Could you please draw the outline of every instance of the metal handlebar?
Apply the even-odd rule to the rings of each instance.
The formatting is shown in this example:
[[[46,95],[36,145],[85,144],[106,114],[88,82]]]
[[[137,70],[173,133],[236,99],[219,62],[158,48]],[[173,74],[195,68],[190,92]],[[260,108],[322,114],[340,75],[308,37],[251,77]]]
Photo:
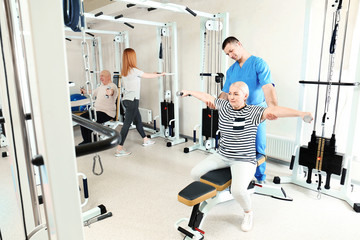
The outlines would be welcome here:
[[[118,145],[121,139],[121,138],[120,134],[116,131],[100,124],[92,121],[88,119],[72,114],[72,117],[73,121],[88,129],[95,131],[108,137],[107,139],[78,146],[75,147],[76,155],[77,157],[86,155],[98,152],[112,148]]]

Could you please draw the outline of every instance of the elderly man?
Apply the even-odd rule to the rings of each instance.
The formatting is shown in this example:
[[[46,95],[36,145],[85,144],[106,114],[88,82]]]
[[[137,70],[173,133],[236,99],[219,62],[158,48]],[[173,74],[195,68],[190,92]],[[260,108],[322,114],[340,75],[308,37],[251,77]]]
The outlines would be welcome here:
[[[110,72],[107,70],[103,70],[100,74],[101,85],[94,90],[92,94],[94,98],[96,98],[95,108],[96,112],[96,118],[98,123],[103,123],[108,121],[112,119],[116,116],[116,101],[118,94],[118,88],[112,81]],[[92,131],[86,128],[81,126],[81,133],[84,141],[78,145],[89,143],[92,141],[91,137]],[[89,118],[89,113],[88,111],[80,115],[85,118]],[[86,94],[86,89],[81,89],[81,94]]]

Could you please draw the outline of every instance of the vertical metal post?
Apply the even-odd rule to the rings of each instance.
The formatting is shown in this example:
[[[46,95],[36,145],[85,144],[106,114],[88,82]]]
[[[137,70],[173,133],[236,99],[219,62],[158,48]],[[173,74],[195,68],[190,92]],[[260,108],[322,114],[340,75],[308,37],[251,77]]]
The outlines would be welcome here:
[[[65,55],[64,28],[62,8],[62,1],[19,0],[22,9],[24,30],[27,34],[25,44],[27,56],[27,61],[31,66],[29,73],[30,90],[33,107],[34,122],[39,150],[44,159],[43,172],[43,188],[44,208],[46,209],[47,231],[50,239],[83,239],[83,234],[80,203],[78,188],[77,169],[73,139],[70,99],[66,59]],[[61,131],[54,133],[54,126],[61,126]],[[51,9],[51,11],[43,11],[39,15],[39,9]],[[61,143],[61,154],[59,154],[59,143]],[[52,85],[49,91],[49,84]]]
[[[164,89],[163,82],[164,77],[159,77],[159,90],[158,94],[159,98],[158,97],[159,111],[159,116],[161,116],[162,113],[160,112],[162,111],[161,104],[164,100]],[[164,27],[157,27],[157,47],[159,47],[161,42],[161,32]],[[159,132],[160,136],[163,136],[165,131],[164,127],[162,123],[162,118],[160,117],[160,122],[159,127],[160,131]],[[163,66],[162,59],[159,58],[158,63],[158,72],[162,72],[164,71]]]
[[[202,17],[200,21],[200,67],[200,71],[199,71],[201,74],[204,70],[205,64],[205,51],[206,45],[205,47],[206,34],[205,36],[206,30],[206,22],[207,18]],[[205,105],[202,101],[199,113],[200,118],[200,124],[198,136],[199,136],[199,142],[200,148],[203,148],[204,146],[202,130],[203,119],[202,112]],[[206,84],[203,76],[200,76],[200,91],[203,92],[205,91],[205,84]]]
[[[346,156],[355,156],[355,151],[357,148],[355,147],[356,139],[360,137],[355,132],[360,114],[360,85],[354,88],[353,96],[352,97],[349,123],[346,128],[349,129],[347,137],[347,142],[345,152]],[[353,37],[350,60],[350,64],[349,68],[354,72],[350,75],[354,80],[356,82],[360,83],[360,36],[360,5],[358,6],[356,23],[354,29]],[[351,177],[349,177],[346,181],[345,185],[349,187],[348,191],[350,192]],[[351,166],[352,157],[349,161],[348,165]],[[351,169],[348,169],[348,172],[351,172]]]
[[[225,12],[227,13],[224,13],[218,14],[219,18],[223,20],[222,22],[223,24],[222,36],[222,40],[225,40],[229,35],[229,13]],[[222,52],[221,59],[221,72],[225,74],[223,75],[226,75],[226,71],[228,66],[228,61],[229,59],[224,52],[225,51],[220,51]],[[221,44],[222,46],[222,43]]]
[[[98,70],[99,72],[98,68],[97,55],[96,51],[98,43],[95,37],[94,36],[91,40],[91,46],[92,66],[91,71],[92,69],[92,75],[90,72],[90,74],[92,77],[92,82],[95,84],[97,80]]]
[[[102,46],[101,37],[97,37],[98,45],[98,52],[99,56],[98,54],[99,62],[99,68],[100,72],[104,70],[103,65],[102,49]]]
[[[125,48],[129,48],[129,35],[128,31],[123,31],[122,33],[124,38]]]
[[[306,0],[305,10],[305,14],[303,40],[303,45],[301,71],[301,79],[306,79],[307,75],[308,54],[309,34],[310,23],[311,15],[311,10],[312,0]],[[292,178],[293,180],[297,178],[299,169],[299,163],[298,165],[299,158],[298,154],[299,148],[297,147],[296,146],[299,146],[301,142],[303,131],[302,133],[303,123],[302,119],[298,119],[297,122],[297,128],[295,140],[296,153],[294,153],[295,155],[295,162],[294,162]],[[300,87],[299,100],[298,108],[300,111],[304,111],[304,109],[306,97],[305,85],[301,85]]]
[[[6,87],[10,89],[7,96],[12,98],[16,95],[16,100],[13,98],[13,109],[12,113],[14,118],[18,120],[16,123],[18,128],[17,133],[19,143],[15,151],[15,155],[18,155],[20,159],[25,160],[24,164],[20,163],[21,167],[20,168],[27,170],[18,175],[19,187],[19,191],[21,188],[20,183],[23,182],[25,187],[23,189],[25,198],[29,197],[30,202],[23,202],[25,210],[24,217],[32,215],[32,219],[28,225],[29,229],[41,224],[40,215],[40,210],[38,202],[38,196],[34,174],[34,168],[31,164],[32,155],[29,129],[25,115],[26,111],[25,104],[30,101],[30,108],[32,107],[31,100],[29,97],[28,66],[26,60],[25,44],[24,36],[22,35],[23,29],[22,24],[23,18],[21,15],[22,8],[27,8],[24,6],[20,7],[19,3],[14,1],[4,1],[3,4],[7,26],[5,31],[10,35],[8,37],[11,57],[7,58],[12,61],[14,77],[12,83],[8,78],[8,84],[15,85]],[[35,143],[35,147],[34,152],[37,152],[37,146]],[[21,176],[22,173],[26,176]]]
[[[19,118],[21,112],[17,106],[20,104],[20,99],[16,96],[15,85],[15,81],[18,77],[16,66],[15,48],[13,28],[12,13],[10,5],[10,1],[1,0],[0,3],[0,21],[1,27],[0,48],[1,52],[0,67],[0,84],[2,103],[2,109],[5,118],[9,117],[5,124],[7,131],[7,137],[9,140],[9,144],[8,148],[10,153],[13,157],[11,163],[12,167],[14,170],[13,175],[16,182],[14,185],[15,191],[18,196],[23,223],[18,225],[23,226],[24,236],[27,236],[28,231],[35,227],[35,221],[33,216],[30,190],[30,185],[27,180],[26,164],[22,161],[18,161],[18,159],[25,159],[25,151],[23,131],[20,127],[16,128],[12,127],[14,125],[14,121]],[[14,135],[20,136],[15,147]],[[9,106],[14,104],[13,109]],[[23,199],[29,200],[24,202]],[[24,221],[28,218],[28,222]]]
[[[172,32],[172,39],[171,37],[172,43],[171,42],[172,47],[172,51],[171,56],[172,57],[171,66],[172,71],[174,74],[172,77],[172,85],[173,89],[172,89],[174,105],[174,109],[175,127],[175,138],[178,139],[179,137],[179,130],[180,132],[179,126],[180,124],[179,119],[179,98],[175,95],[178,91],[179,90],[178,83],[178,53],[177,32],[177,26],[176,22],[175,22],[170,23],[170,24]]]
[[[120,58],[120,43],[118,41],[114,40],[115,52],[115,69],[118,73],[119,72],[121,71]],[[120,36],[122,37],[121,34]]]

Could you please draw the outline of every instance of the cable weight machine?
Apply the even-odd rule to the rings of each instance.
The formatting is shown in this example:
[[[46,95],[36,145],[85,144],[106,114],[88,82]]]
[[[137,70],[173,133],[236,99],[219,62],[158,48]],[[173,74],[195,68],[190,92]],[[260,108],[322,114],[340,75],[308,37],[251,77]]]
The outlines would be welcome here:
[[[315,110],[314,125],[310,140],[307,145],[299,146],[302,129],[298,125],[298,130],[295,150],[296,154],[292,156],[290,167],[292,174],[291,178],[283,177],[274,177],[274,183],[294,183],[318,192],[317,198],[320,199],[322,193],[331,196],[347,201],[353,208],[356,212],[360,212],[360,202],[354,201],[351,195],[352,188],[350,171],[352,156],[352,147],[353,143],[348,141],[355,135],[348,130],[348,140],[346,149],[346,153],[337,152],[336,139],[336,132],[340,94],[340,89],[345,86],[354,88],[354,90],[349,129],[355,127],[356,119],[356,107],[358,96],[357,88],[359,87],[359,82],[342,82],[342,75],[347,28],[350,5],[351,0],[347,1],[345,22],[342,25],[340,16],[343,11],[343,0],[337,0],[330,6],[334,9],[332,21],[331,36],[329,50],[329,57],[327,73],[327,81],[321,81],[322,61],[323,56],[325,29],[328,5],[328,1],[325,2],[325,7],[321,47],[318,81],[300,81],[303,87],[306,85],[316,85],[317,89]],[[340,29],[343,35],[338,79],[335,82],[335,64],[336,50]],[[326,86],[324,108],[323,116],[319,116],[319,105],[320,87]],[[331,186],[332,175],[340,176],[340,188],[335,188]],[[326,137],[326,127],[330,124],[328,120],[333,120],[331,137]],[[331,102],[331,93],[333,85],[337,87],[336,98],[336,102]],[[316,134],[317,120],[321,118],[321,135]],[[306,179],[302,179],[302,168],[307,167],[307,171],[303,171]],[[301,98],[306,94],[304,89]],[[324,182],[323,176],[327,176]],[[334,113],[329,112],[333,109]]]
[[[165,75],[162,79],[164,98],[160,104],[161,108],[161,124],[165,129],[165,136],[173,137],[175,136],[174,131],[171,130],[175,128],[175,122],[173,121],[174,117],[174,104],[172,100],[172,96],[171,92],[172,86],[171,75]],[[171,42],[171,37],[169,33],[170,29],[166,28],[159,29],[160,33],[160,41],[159,60],[161,65],[161,69],[167,73],[172,73],[171,58],[171,49],[172,51]]]
[[[114,16],[105,15],[102,13],[97,14],[85,13],[84,16],[89,19],[95,19],[103,21],[122,22],[129,27],[134,28],[130,23],[143,24],[157,27],[157,41],[159,45],[162,41],[162,38],[168,38],[167,42],[171,50],[167,50],[166,55],[163,56],[164,60],[159,58],[158,72],[163,72],[165,67],[163,62],[166,62],[166,67],[172,71],[166,75],[167,79],[163,83],[163,77],[159,78],[159,116],[153,117],[154,124],[153,128],[144,127],[145,130],[151,134],[147,136],[151,138],[160,137],[164,137],[167,141],[167,146],[169,147],[173,145],[185,142],[187,140],[179,137],[179,115],[178,98],[172,98],[172,94],[178,91],[177,47],[177,27],[175,22],[167,23],[163,23],[136,19],[124,18],[120,15]],[[158,118],[162,118],[159,130],[156,127],[156,121]],[[146,2],[141,2],[141,5],[151,4],[155,4],[155,2],[148,1]],[[164,92],[164,85],[171,87]],[[162,111],[161,102],[163,106],[166,111]],[[161,112],[163,112],[162,117]]]
[[[166,72],[165,76],[159,78],[159,115],[154,117],[154,125],[153,129],[145,128],[146,131],[153,132],[149,137],[151,138],[162,137],[166,139],[167,143],[166,142],[167,148],[187,141],[187,139],[180,137],[179,124],[179,102],[175,93],[178,92],[178,65],[177,58],[178,54],[177,43],[177,26],[175,22],[165,23],[165,26],[158,26],[157,31],[157,39],[159,50],[158,72]],[[160,120],[160,126],[158,131],[156,125],[158,117]]]
[[[221,49],[222,41],[228,34],[228,13],[216,14],[213,19],[206,18],[202,18],[201,23],[200,36],[201,46],[201,65],[200,69],[201,91],[217,96],[220,94],[223,84],[224,74],[221,72],[224,72],[227,65],[227,60]],[[201,110],[201,115],[202,123],[195,126],[193,130],[193,137],[194,145],[184,148],[184,153],[188,153],[194,150],[200,149],[205,151],[214,152],[218,145],[219,132],[218,129],[218,111],[202,105]],[[197,130],[198,129],[199,140],[197,144]]]
[[[344,35],[344,39],[342,49],[340,72],[338,83],[335,114],[332,134],[330,139],[325,137],[325,127],[330,105],[330,100],[331,88],[333,83],[335,59],[336,42],[337,42],[340,18],[340,11],[342,8],[342,0],[339,0],[335,11],[333,15],[333,22],[331,39],[329,51],[329,65],[327,78],[326,91],[325,107],[321,123],[321,127],[322,131],[321,136],[316,136],[316,125],[318,112],[319,96],[319,92],[320,84],[317,84],[317,96],[316,105],[314,126],[310,141],[307,146],[300,147],[299,160],[300,165],[308,167],[308,173],[306,181],[309,185],[312,181],[312,170],[316,169],[318,178],[317,182],[318,186],[317,189],[319,194],[321,193],[322,177],[321,171],[326,172],[326,178],[325,189],[330,189],[330,184],[331,174],[342,175],[341,183],[343,186],[346,173],[346,169],[341,170],[344,156],[344,154],[336,152],[336,139],[335,134],[337,114],[341,83],[341,76],[345,43],[349,8],[350,4],[348,4],[347,14]],[[320,76],[321,67],[321,62],[320,64],[319,75]],[[326,13],[325,15],[324,22],[326,21]],[[320,82],[320,77],[317,81]]]

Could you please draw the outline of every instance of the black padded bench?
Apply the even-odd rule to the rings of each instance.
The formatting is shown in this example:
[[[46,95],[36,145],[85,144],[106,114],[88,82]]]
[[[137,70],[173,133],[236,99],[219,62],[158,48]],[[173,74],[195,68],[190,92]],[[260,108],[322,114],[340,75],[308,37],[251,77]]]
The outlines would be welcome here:
[[[179,192],[178,196],[178,200],[186,205],[191,206],[193,206],[215,196],[216,196],[217,192],[215,187],[209,185],[198,181],[195,181],[190,184],[183,189],[183,190]]]
[[[211,171],[205,174],[200,178],[200,182],[194,182],[185,187],[182,191],[179,192],[178,196],[178,200],[188,206],[193,206],[215,196],[217,191],[222,191],[227,188],[231,185],[231,172],[229,167],[224,168]],[[265,162],[267,156],[257,153],[257,160],[258,166]],[[249,185],[249,188],[253,188],[256,182],[252,181]]]

